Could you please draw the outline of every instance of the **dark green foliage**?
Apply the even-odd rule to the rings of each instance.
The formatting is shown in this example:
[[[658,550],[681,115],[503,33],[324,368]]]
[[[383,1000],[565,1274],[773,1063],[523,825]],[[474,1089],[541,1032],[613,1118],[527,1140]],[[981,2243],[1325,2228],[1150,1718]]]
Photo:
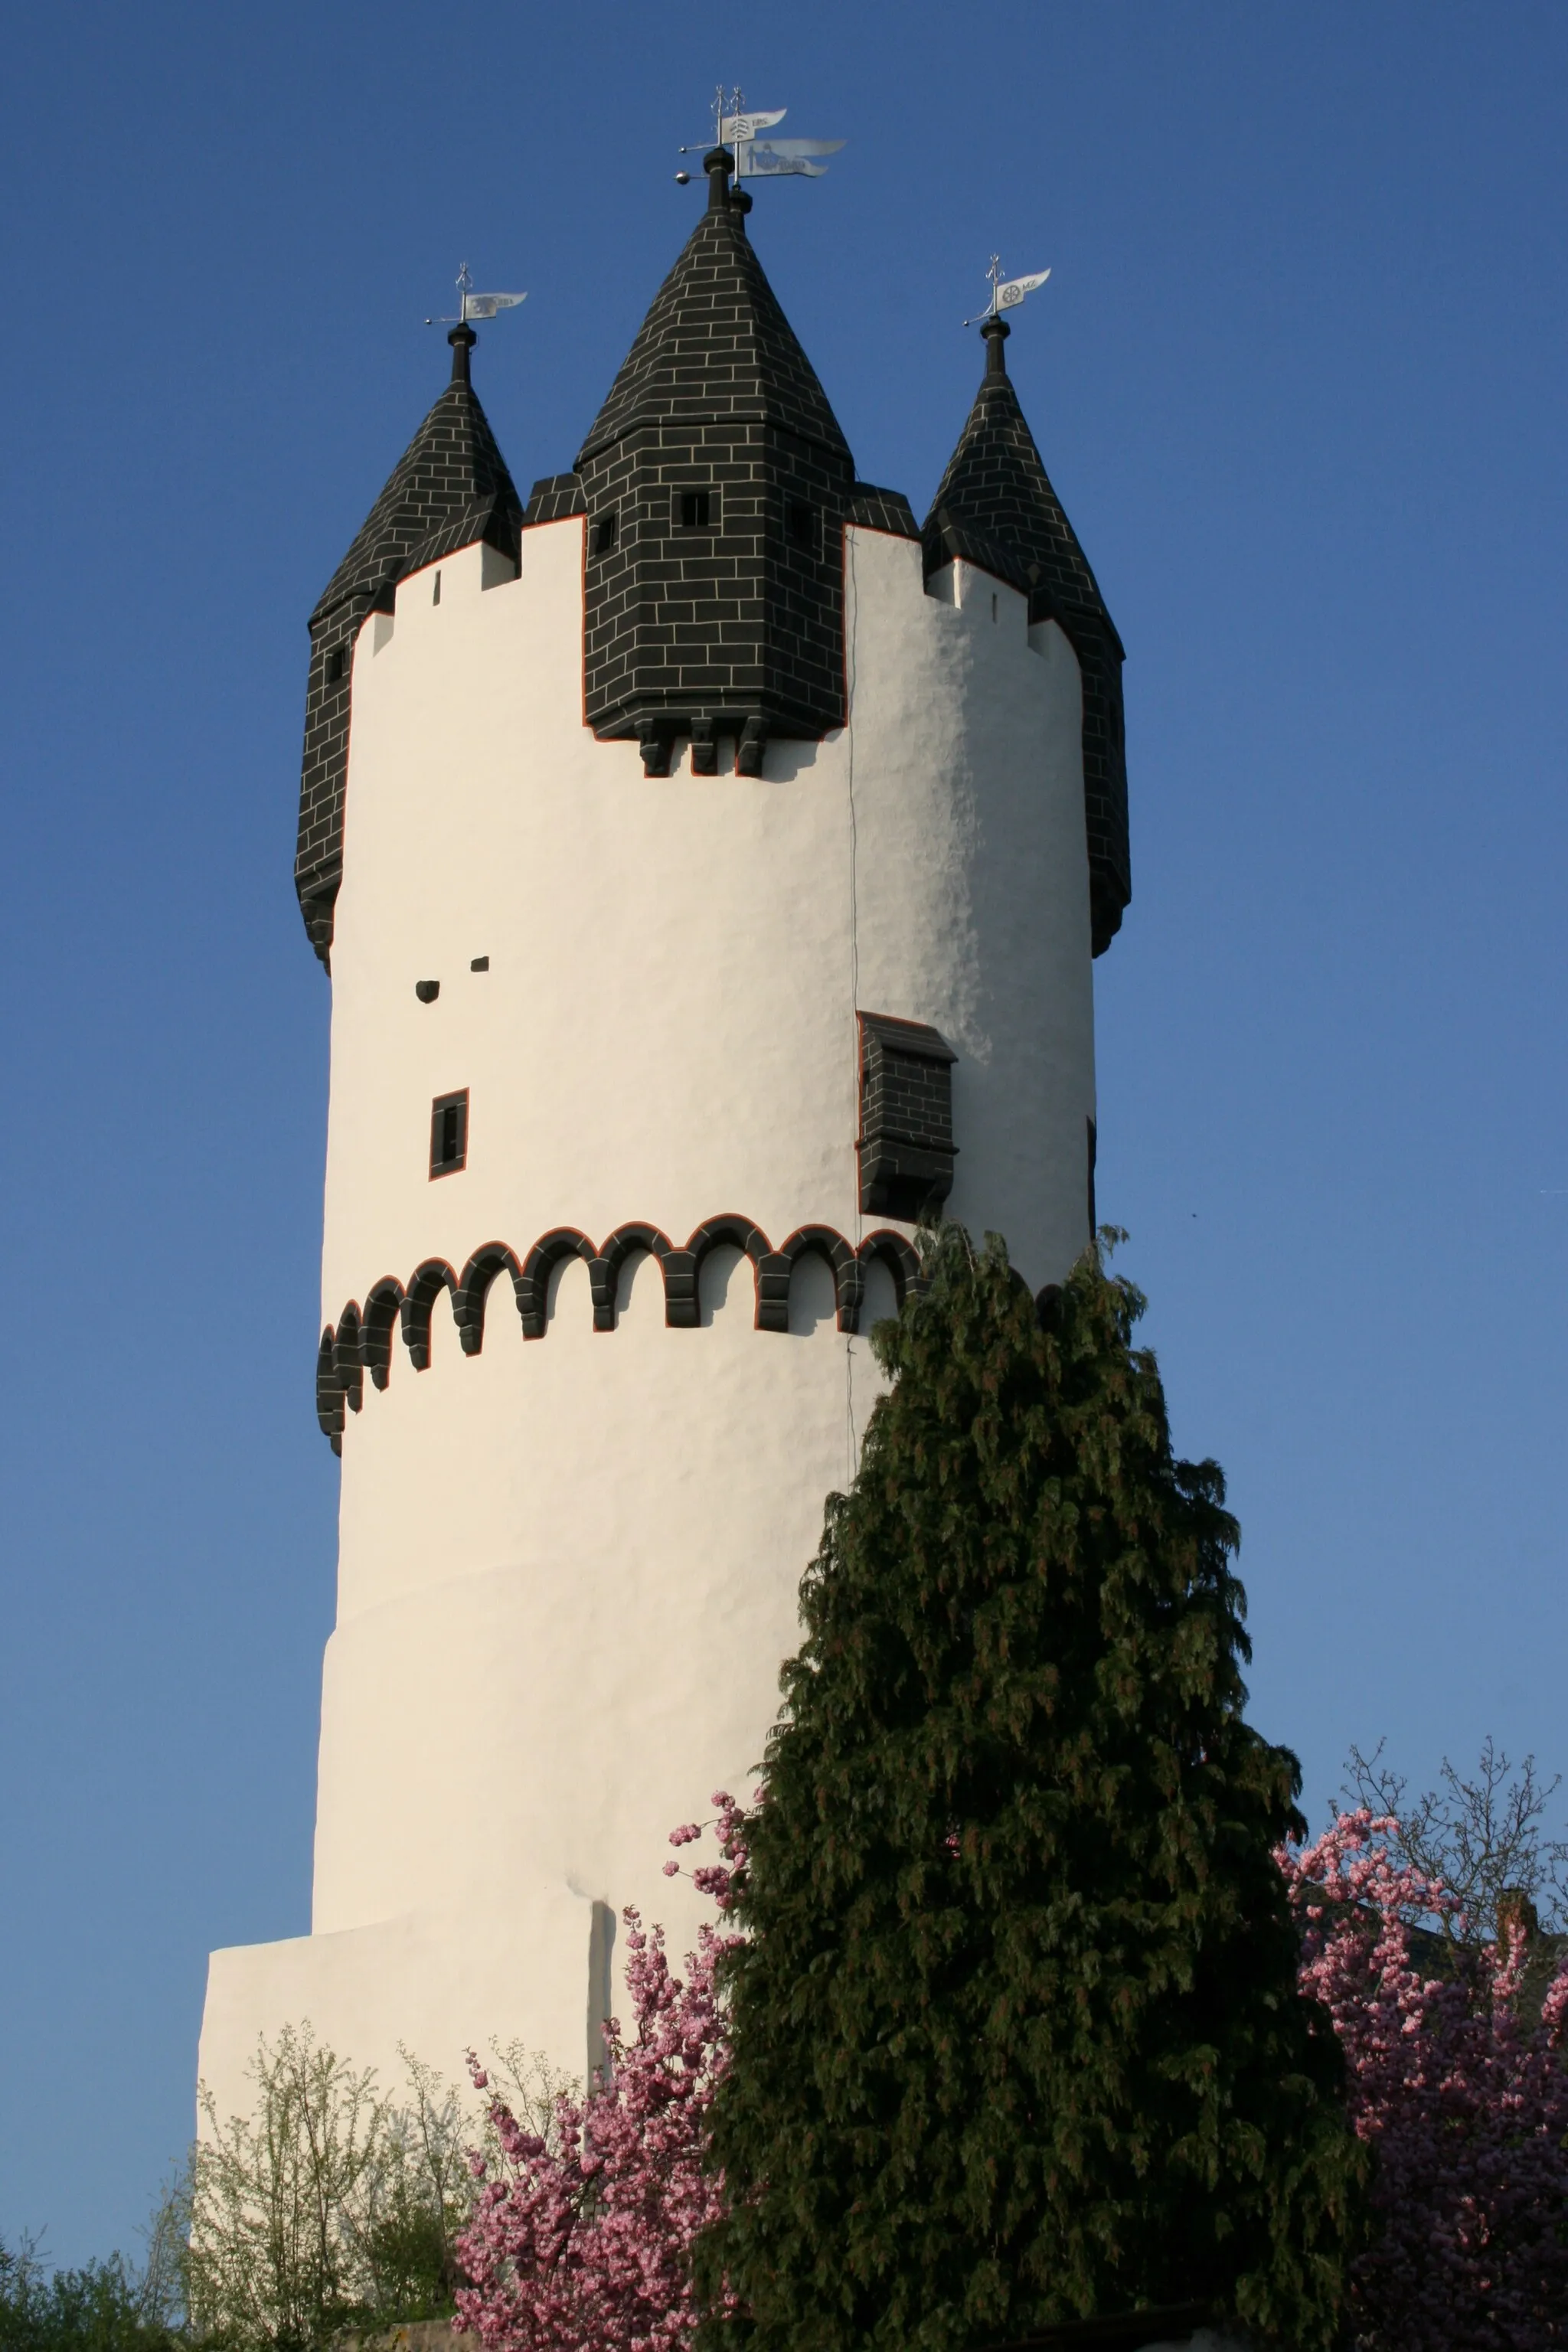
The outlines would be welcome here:
[[[56,2271],[47,2276],[27,2242],[16,2252],[0,2243],[0,2352],[179,2352],[181,2342],[149,2294],[147,2284],[118,2254],[79,2269]]]
[[[1363,2160],[1342,2118],[1339,2053],[1322,2014],[1297,1995],[1297,1948],[1272,1848],[1300,1822],[1297,1762],[1243,1723],[1244,1594],[1228,1564],[1238,1540],[1217,1465],[1174,1460],[1155,1360],[1130,1344],[1142,1297],[1088,1257],[1038,1313],[993,1236],[978,1262],[963,1232],[948,1226],[926,1244],[930,1289],[876,1337],[895,1386],[874,1416],[852,1492],[829,1499],[821,1549],[802,1586],[805,1643],[782,1678],[787,1706],[771,1738],[737,1915],[750,1937],[729,1962],[734,2061],[712,2111],[712,2147],[735,2201],[700,2264],[709,2292],[727,2274],[747,2316],[725,2324],[763,2352],[983,2347],[1066,2319],[1201,2299],[1303,2352],[1331,2344]]]

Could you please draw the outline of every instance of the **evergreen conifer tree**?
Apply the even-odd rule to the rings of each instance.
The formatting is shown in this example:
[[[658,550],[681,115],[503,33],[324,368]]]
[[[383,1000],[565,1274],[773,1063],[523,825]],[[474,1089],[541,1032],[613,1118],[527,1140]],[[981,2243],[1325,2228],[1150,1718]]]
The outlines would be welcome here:
[[[1196,2301],[1300,2352],[1331,2343],[1364,2161],[1342,2117],[1341,2059],[1326,2016],[1297,1993],[1298,1946],[1274,1850],[1300,1822],[1297,1760],[1244,1723],[1245,1597],[1229,1564],[1238,1539],[1218,1465],[1174,1459],[1155,1359],[1131,1343],[1143,1299],[1089,1253],[1063,1286],[1032,1300],[993,1235],[981,1257],[951,1224],[926,1241],[928,1287],[875,1337],[894,1387],[875,1411],[852,1491],[829,1498],[820,1550],[803,1584],[804,1645],[789,1665],[733,1902],[745,1937],[726,1960],[734,2054],[711,2111],[711,2158],[723,2168],[730,2213],[699,2250],[713,2337],[738,2331],[757,2352],[946,2352],[1017,2338],[1055,2322]]]

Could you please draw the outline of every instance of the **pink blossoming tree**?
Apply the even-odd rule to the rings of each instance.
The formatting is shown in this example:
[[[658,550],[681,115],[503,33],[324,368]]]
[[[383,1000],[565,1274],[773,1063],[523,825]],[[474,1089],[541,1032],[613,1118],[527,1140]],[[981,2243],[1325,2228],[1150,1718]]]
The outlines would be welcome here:
[[[722,2179],[704,2169],[705,2116],[729,2053],[714,1986],[715,1967],[735,1937],[705,1923],[682,1979],[671,1971],[659,1926],[644,1930],[637,1911],[628,1907],[626,1981],[636,2026],[628,2042],[615,2019],[605,2021],[608,2078],[582,2099],[561,2095],[548,2139],[519,2122],[504,2100],[493,2096],[489,2110],[500,2158],[470,2158],[479,2188],[472,2219],[457,2249],[469,2284],[458,2294],[458,2326],[476,2333],[489,2352],[672,2352],[687,2344],[697,2322],[688,2252],[694,2239],[722,2210]],[[693,1871],[696,1886],[727,1910],[731,1875],[745,1861],[738,1809],[722,1790],[713,1795],[722,1861]],[[686,1846],[702,1836],[700,1824],[686,1824],[672,1833],[671,1844]],[[477,2088],[489,2089],[489,2078],[470,2053],[470,2073]]]
[[[1423,1927],[1456,1922],[1458,1906],[1444,1886],[1391,1852],[1399,1823],[1364,1810],[1344,1815],[1312,1845],[1280,1856],[1303,1932],[1302,1990],[1327,2008],[1348,2060],[1348,2089],[1353,2128],[1375,2149],[1373,2236],[1352,2267],[1350,2322],[1361,2352],[1538,2352],[1568,2343],[1568,2082],[1560,2050],[1568,2004],[1568,1959],[1559,1969],[1535,2017],[1521,1998],[1527,1938],[1517,1925],[1500,1944],[1457,1949],[1427,1936],[1426,1953],[1442,1965],[1432,1974],[1419,1966]]]

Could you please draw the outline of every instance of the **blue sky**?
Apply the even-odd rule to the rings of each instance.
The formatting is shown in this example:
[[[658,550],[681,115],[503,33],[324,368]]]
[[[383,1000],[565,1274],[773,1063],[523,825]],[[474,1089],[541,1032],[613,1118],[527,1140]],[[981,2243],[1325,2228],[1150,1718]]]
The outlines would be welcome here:
[[[0,178],[6,557],[0,568],[6,1117],[0,1146],[12,1338],[4,1358],[0,1685],[0,2236],[43,2225],[60,2260],[128,2242],[189,2130],[205,1951],[307,1927],[319,1662],[331,1617],[336,1469],[310,1415],[329,992],[301,932],[289,883],[309,609],[447,372],[437,330],[458,262],[531,299],[482,337],[475,378],[519,483],[566,466],[702,196],[671,179],[721,73],[804,133],[850,139],[826,180],[761,190],[753,236],[868,477],[927,503],[971,399],[981,352],[956,322],[980,300],[987,256],[1055,275],[1016,323],[1011,372],[1126,642],[1135,901],[1099,977],[1101,1212],[1127,1226],[1183,1448],[1221,1459],[1245,1529],[1256,1721],[1299,1749],[1321,1813],[1349,1742],[1380,1738],[1418,1779],[1486,1733],[1564,1767],[1563,1313],[1568,1237],[1563,992],[1563,112],[1568,17],[1552,5],[1274,7],[1209,1],[521,5],[57,4],[11,17]]]

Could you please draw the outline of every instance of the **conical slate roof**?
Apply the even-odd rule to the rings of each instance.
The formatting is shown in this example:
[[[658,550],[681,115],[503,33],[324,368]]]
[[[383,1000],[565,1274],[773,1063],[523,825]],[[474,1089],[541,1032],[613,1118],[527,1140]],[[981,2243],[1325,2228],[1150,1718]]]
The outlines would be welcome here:
[[[1012,559],[1007,576],[1016,575],[1017,585],[1068,613],[1091,614],[1114,631],[1097,582],[1046,471],[1010,379],[1001,362],[1002,336],[989,338],[987,370],[932,503],[924,530],[931,553],[945,527],[953,539],[989,541],[994,554]],[[988,569],[997,569],[975,545],[972,558]],[[955,543],[947,551],[970,554],[970,549]]]
[[[1028,597],[1030,620],[1056,619],[1076,649],[1082,680],[1082,747],[1087,839],[1089,855],[1092,946],[1097,956],[1110,944],[1131,895],[1121,674],[1123,648],[1090,568],[1050,482],[1005,366],[1005,320],[990,318],[982,331],[988,348],[986,372],[921,531],[927,576],[959,556],[1010,583]]]
[[[782,310],[747,236],[742,205],[721,199],[706,211],[654,299],[578,457],[578,467],[638,425],[689,418],[767,422],[826,448],[849,465],[849,448],[820,383]]]
[[[354,637],[370,610],[391,611],[395,586],[405,575],[479,541],[491,544],[517,562],[522,517],[521,501],[469,379],[468,356],[477,337],[465,324],[452,331],[453,378],[431,408],[310,615],[311,658],[307,688],[296,882],[307,930],[323,963],[329,961],[341,870]]]
[[[437,400],[387,482],[310,616],[312,628],[342,603],[356,596],[374,603],[405,573],[481,540],[516,556],[522,506],[484,412],[468,379],[467,348],[454,341],[454,378]]]

